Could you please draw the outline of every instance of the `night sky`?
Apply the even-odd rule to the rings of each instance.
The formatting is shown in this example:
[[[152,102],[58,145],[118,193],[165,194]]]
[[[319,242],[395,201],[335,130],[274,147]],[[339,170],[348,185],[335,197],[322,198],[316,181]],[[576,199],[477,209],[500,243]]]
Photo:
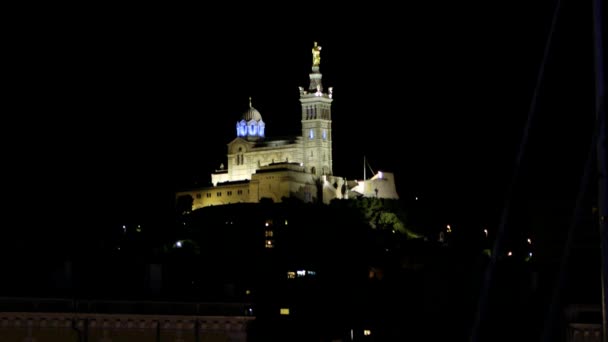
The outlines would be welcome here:
[[[17,105],[5,112],[6,134],[19,133],[8,141],[8,186],[18,214],[28,222],[56,227],[86,218],[94,211],[109,221],[155,219],[172,206],[173,191],[189,184],[210,182],[209,174],[225,160],[226,146],[235,136],[235,123],[248,105],[249,95],[266,122],[267,136],[295,135],[301,131],[298,86],[308,86],[313,41],[322,46],[321,70],[325,87],[334,86],[333,122],[334,174],[351,178],[361,178],[364,154],[375,170],[394,171],[400,196],[431,201],[445,217],[474,222],[497,223],[527,116],[555,1],[540,1],[532,8],[529,1],[501,2],[475,1],[389,5],[379,8],[351,5],[336,8],[319,3],[297,9],[243,8],[239,15],[217,9],[155,8],[83,11],[80,16],[64,15],[45,19],[45,25],[30,20],[13,27],[15,49],[11,49],[16,77],[12,91]],[[523,207],[536,206],[549,213],[573,201],[590,137],[589,127],[593,113],[592,45],[590,3],[577,1],[564,1],[541,90],[515,200]]]

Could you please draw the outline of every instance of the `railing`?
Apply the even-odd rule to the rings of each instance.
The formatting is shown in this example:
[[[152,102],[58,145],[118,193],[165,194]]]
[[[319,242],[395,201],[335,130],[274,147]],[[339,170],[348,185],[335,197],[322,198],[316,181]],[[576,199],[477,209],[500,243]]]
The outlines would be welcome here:
[[[98,300],[75,300],[64,298],[46,298],[0,297],[0,312],[67,312],[92,313],[137,314],[179,315],[216,316],[246,316],[252,314],[251,303],[218,303],[147,301],[120,301]]]

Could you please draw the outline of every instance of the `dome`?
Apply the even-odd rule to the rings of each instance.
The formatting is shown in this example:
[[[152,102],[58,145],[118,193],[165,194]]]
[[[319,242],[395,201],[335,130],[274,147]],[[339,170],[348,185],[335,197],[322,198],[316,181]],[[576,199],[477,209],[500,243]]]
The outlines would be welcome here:
[[[243,113],[242,118],[238,121],[236,125],[237,137],[243,137],[249,140],[256,140],[264,137],[265,131],[265,124],[259,111],[252,107],[251,102],[251,98],[249,98],[249,109]]]
[[[245,112],[243,114],[241,119],[246,121],[247,123],[251,120],[260,121],[262,121],[262,117],[259,111],[256,109],[252,107],[251,97],[249,97],[249,109]]]
[[[250,107],[242,116],[242,120],[244,120],[247,122],[251,120],[260,121],[262,120],[262,117],[259,111],[256,109],[252,107]]]

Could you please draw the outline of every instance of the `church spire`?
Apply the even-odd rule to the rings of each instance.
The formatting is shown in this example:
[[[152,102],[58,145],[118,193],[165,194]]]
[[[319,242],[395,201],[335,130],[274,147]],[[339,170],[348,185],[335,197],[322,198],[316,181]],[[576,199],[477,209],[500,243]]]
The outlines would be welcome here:
[[[313,91],[315,92],[322,93],[323,89],[322,82],[322,75],[320,72],[320,62],[321,58],[320,54],[321,52],[321,46],[319,46],[317,42],[314,42],[314,45],[312,49],[312,55],[313,59],[312,68],[312,72],[310,75],[310,82],[309,91]]]
[[[332,147],[331,105],[333,94],[333,90],[330,86],[328,93],[324,92],[322,82],[322,75],[319,70],[321,58],[320,54],[321,48],[315,41],[312,50],[312,71],[310,74],[310,84],[307,92],[300,86],[300,99],[302,111],[301,117],[302,129],[302,146],[303,164],[306,171],[316,176],[333,174]]]

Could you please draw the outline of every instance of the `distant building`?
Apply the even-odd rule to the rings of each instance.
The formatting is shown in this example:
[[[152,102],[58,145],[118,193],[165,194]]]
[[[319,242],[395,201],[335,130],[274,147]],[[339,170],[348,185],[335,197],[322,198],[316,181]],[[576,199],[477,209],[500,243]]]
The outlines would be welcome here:
[[[333,175],[331,106],[333,100],[332,87],[328,88],[328,93],[324,90],[319,66],[320,62],[319,47],[313,48],[313,63],[308,90],[300,86],[301,120],[301,136],[273,138],[266,137],[266,125],[259,111],[253,107],[250,98],[249,107],[236,124],[236,138],[228,144],[227,167],[222,164],[211,176],[213,186],[178,192],[176,197],[191,196],[193,200],[193,209],[209,206],[243,202],[256,203],[265,197],[279,203],[284,197],[297,198],[305,202],[319,202],[328,203],[333,199],[351,198],[359,196],[398,199],[393,173],[379,172],[371,180],[355,181],[348,181],[344,178]]]

